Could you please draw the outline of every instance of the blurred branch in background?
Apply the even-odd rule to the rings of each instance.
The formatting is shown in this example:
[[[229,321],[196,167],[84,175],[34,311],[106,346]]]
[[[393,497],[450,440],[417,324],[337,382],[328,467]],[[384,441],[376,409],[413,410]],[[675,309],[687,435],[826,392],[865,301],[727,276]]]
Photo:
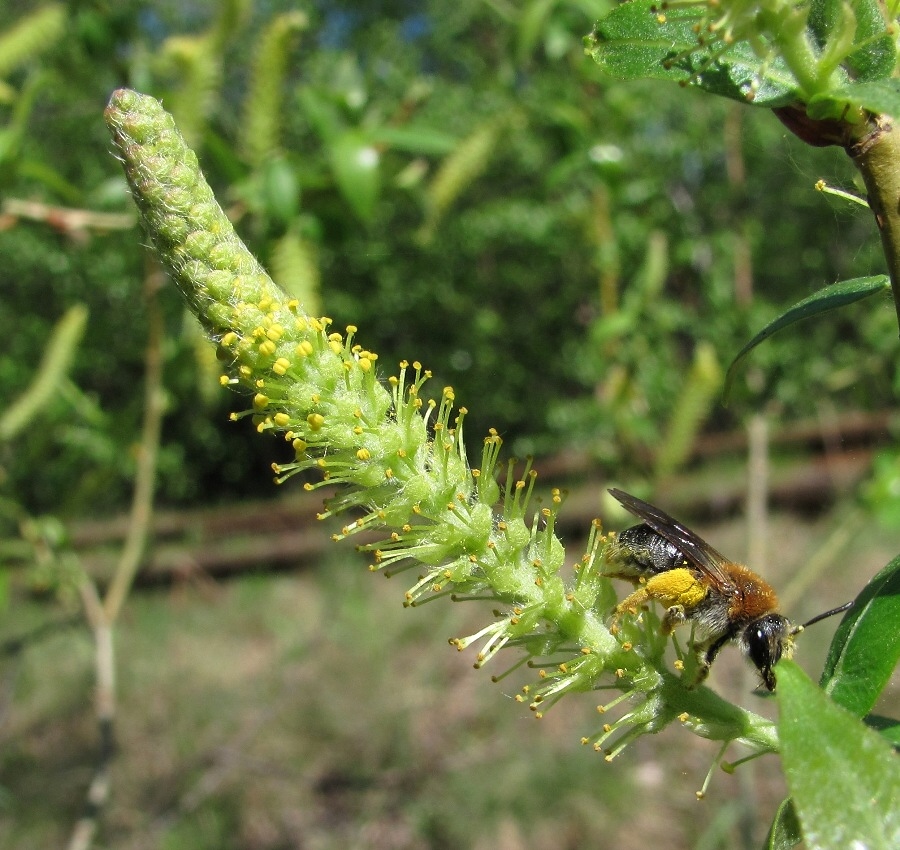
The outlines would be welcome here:
[[[95,705],[99,738],[99,751],[94,776],[90,783],[83,815],[76,825],[68,846],[70,850],[86,850],[92,845],[100,817],[109,797],[110,785],[110,764],[115,752],[116,690],[114,628],[130,591],[144,554],[152,525],[153,504],[159,444],[164,410],[163,357],[164,324],[158,293],[166,279],[160,268],[149,260],[144,289],[148,320],[148,332],[145,357],[144,418],[140,441],[137,448],[138,457],[128,529],[115,572],[105,594],[101,596],[89,575],[84,573],[80,587],[86,616],[94,634],[96,690]]]
[[[83,209],[76,209],[50,205],[36,201],[11,198],[5,198],[0,205],[0,228],[9,228],[19,219],[43,222],[59,232],[76,237],[83,236],[85,231],[97,231],[126,230],[134,228],[137,222],[136,215],[129,213],[106,213]]]

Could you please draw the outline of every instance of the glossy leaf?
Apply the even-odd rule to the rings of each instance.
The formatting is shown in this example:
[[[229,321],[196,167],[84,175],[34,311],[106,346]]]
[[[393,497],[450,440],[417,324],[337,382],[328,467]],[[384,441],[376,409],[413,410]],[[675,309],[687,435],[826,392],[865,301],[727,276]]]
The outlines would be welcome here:
[[[802,320],[858,301],[889,288],[890,284],[887,275],[877,275],[872,277],[857,278],[830,285],[797,303],[755,335],[740,351],[729,366],[725,381],[724,396],[728,397],[737,367],[746,355],[761,343],[780,330]]]
[[[799,844],[802,840],[800,826],[792,799],[788,797],[781,803],[773,821],[763,846],[765,850],[789,850]]]
[[[853,608],[846,614],[835,633],[820,681],[822,688],[835,702],[861,717],[869,713],[900,660],[900,555],[877,574],[858,596]]]
[[[379,154],[377,150],[368,139],[353,131],[347,131],[332,140],[329,150],[329,157],[332,170],[340,191],[355,213],[362,221],[369,222],[372,218],[380,191]]]
[[[706,91],[746,103],[750,100],[751,86],[757,82],[758,88],[752,98],[752,104],[770,108],[787,104],[799,98],[799,88],[780,56],[768,61],[761,59],[747,42],[737,41],[724,51],[717,47],[715,60],[708,49],[699,47],[695,26],[703,20],[703,6],[670,7],[661,15],[656,0],[634,0],[616,8],[600,21],[587,41],[588,50],[600,67],[612,76],[622,79],[655,78],[690,84]]]
[[[272,157],[261,168],[262,198],[267,215],[272,220],[286,226],[298,215],[300,206],[300,189],[295,171],[287,161],[280,157]]]
[[[855,846],[869,850],[895,850],[900,844],[900,761],[888,744],[851,714],[833,702],[793,662],[785,661],[778,668],[778,699],[780,707],[779,735],[784,768],[806,845],[811,850],[844,850]]]

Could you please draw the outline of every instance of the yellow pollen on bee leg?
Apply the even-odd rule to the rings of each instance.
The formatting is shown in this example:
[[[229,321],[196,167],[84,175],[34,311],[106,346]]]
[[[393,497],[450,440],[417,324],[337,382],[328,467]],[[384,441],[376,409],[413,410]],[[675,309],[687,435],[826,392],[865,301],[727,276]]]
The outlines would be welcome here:
[[[648,580],[645,586],[634,594],[629,599],[643,593],[646,599],[656,600],[666,607],[680,605],[687,609],[693,608],[705,599],[709,589],[688,569],[684,568],[678,568],[655,575]]]

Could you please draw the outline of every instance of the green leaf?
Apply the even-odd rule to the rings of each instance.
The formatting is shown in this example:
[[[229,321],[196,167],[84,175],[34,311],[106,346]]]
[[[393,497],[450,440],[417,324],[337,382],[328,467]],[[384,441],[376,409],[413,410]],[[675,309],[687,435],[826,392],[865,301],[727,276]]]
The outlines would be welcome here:
[[[370,141],[375,144],[382,144],[397,149],[412,153],[444,156],[455,148],[459,140],[457,136],[435,127],[408,125],[403,127],[385,126],[372,129],[369,135]]]
[[[558,0],[531,0],[521,14],[517,29],[517,47],[516,51],[519,64],[526,64],[533,52],[539,39],[547,27],[547,23]]]
[[[893,38],[887,28],[887,19],[880,6],[879,0],[852,0],[852,14],[856,24],[852,45],[857,46],[842,62],[857,81],[869,81],[890,77],[893,72],[896,60],[896,49]],[[847,5],[846,0],[811,0],[808,20],[809,29],[817,41],[820,49],[825,47],[829,37],[845,25],[843,16]]]
[[[307,119],[323,142],[327,144],[342,131],[344,124],[339,112],[327,98],[308,86],[298,88],[297,97],[300,106]]]
[[[886,741],[896,749],[900,749],[900,720],[879,715],[870,714],[863,718],[866,725],[874,730]]]
[[[633,0],[616,8],[600,21],[586,42],[588,50],[597,64],[609,74],[620,79],[654,78],[674,81],[743,102],[770,108],[785,105],[799,98],[799,86],[780,56],[770,60],[761,59],[746,41],[738,41],[724,49],[717,43],[712,56],[711,47],[699,45],[695,27],[704,20],[704,6],[670,6],[662,15],[657,0]]]
[[[329,161],[340,191],[358,217],[365,222],[369,222],[374,214],[375,206],[380,190],[379,153],[369,140],[355,131],[346,131],[332,140],[329,149]]]
[[[860,82],[883,79],[892,76],[896,64],[897,52],[893,34],[888,28],[888,19],[883,11],[880,0],[854,0],[853,9],[857,23],[854,44],[862,45],[845,60],[846,66],[852,71],[856,80]]]
[[[261,178],[262,198],[266,214],[272,220],[285,227],[298,215],[300,206],[300,189],[295,171],[283,157],[272,157],[261,166]]]
[[[764,850],[789,850],[799,844],[802,840],[800,826],[792,799],[788,797],[781,804],[776,814],[764,843]]]
[[[895,117],[900,116],[900,79],[883,79],[878,81],[853,83],[839,89],[811,97],[808,110],[810,117],[817,118],[841,114],[848,105],[862,108],[877,114],[887,114]]]
[[[820,681],[823,690],[837,703],[861,718],[869,712],[892,674],[900,658],[900,555],[882,569],[869,583],[858,596],[853,607],[844,618],[835,633]]]
[[[797,303],[755,335],[740,351],[729,366],[725,381],[724,398],[728,399],[737,367],[746,355],[762,342],[778,331],[799,321],[858,301],[889,288],[890,282],[886,275],[878,275],[839,282],[826,287]]]
[[[777,694],[780,707],[779,736],[785,772],[807,847],[811,850],[845,850],[856,847],[872,850],[895,850],[900,844],[900,763],[889,745],[851,714],[831,701],[792,661],[779,664]]]

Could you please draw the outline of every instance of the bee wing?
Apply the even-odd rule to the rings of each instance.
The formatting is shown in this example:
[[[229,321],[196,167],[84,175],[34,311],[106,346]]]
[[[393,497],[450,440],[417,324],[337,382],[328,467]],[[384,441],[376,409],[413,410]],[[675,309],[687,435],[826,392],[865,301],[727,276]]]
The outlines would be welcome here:
[[[608,492],[618,500],[626,509],[644,522],[681,551],[691,566],[703,573],[715,588],[724,593],[730,592],[733,588],[733,583],[723,569],[723,565],[731,561],[696,534],[660,509],[617,488],[611,488]]]

